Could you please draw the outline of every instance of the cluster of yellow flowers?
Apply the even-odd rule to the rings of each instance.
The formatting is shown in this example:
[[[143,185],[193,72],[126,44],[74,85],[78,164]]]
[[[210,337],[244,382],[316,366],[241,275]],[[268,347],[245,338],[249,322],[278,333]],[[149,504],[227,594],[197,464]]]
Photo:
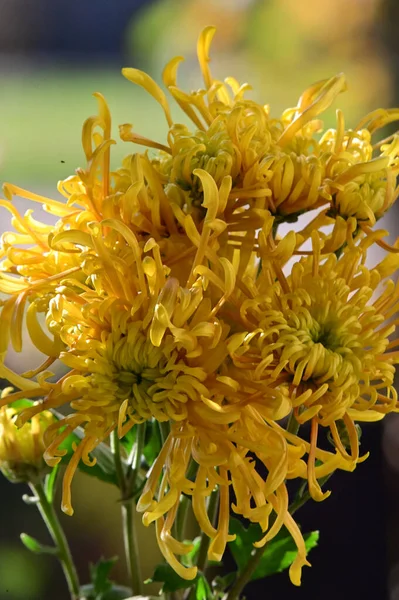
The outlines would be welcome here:
[[[399,267],[398,249],[382,241],[388,232],[371,229],[397,198],[396,178],[399,168],[399,135],[374,144],[372,133],[399,117],[399,110],[376,110],[353,129],[346,129],[342,112],[337,111],[337,128],[323,132],[319,116],[346,87],[343,75],[314,84],[303,93],[296,106],[274,119],[267,108],[243,97],[249,86],[228,78],[223,83],[212,78],[209,67],[209,48],[215,29],[207,27],[198,40],[198,57],[206,87],[190,94],[179,89],[176,78],[179,56],[166,65],[163,76],[166,87],[193,124],[192,128],[173,122],[165,93],[147,74],[135,69],[123,69],[125,77],[146,89],[162,107],[170,128],[165,145],[134,134],[131,124],[120,126],[121,139],[148,147],[125,158],[120,169],[110,172],[111,116],[103,96],[96,94],[100,111],[83,124],[83,144],[88,166],[59,184],[64,203],[5,184],[1,205],[11,212],[14,231],[2,235],[0,289],[3,297],[0,321],[0,374],[19,390],[2,399],[2,405],[22,397],[41,399],[18,415],[19,426],[48,409],[68,405],[70,413],[45,431],[45,461],[54,466],[65,452],[59,445],[78,426],[84,427],[85,437],[77,446],[64,476],[62,509],[72,515],[70,484],[79,461],[92,465],[91,451],[115,429],[121,438],[136,424],[149,419],[170,423],[170,433],[149,474],[138,503],[145,525],[155,521],[159,547],[171,566],[184,578],[193,579],[197,571],[177,559],[191,549],[171,533],[182,494],[191,496],[193,511],[202,531],[210,537],[209,558],[219,561],[229,540],[229,509],[260,525],[264,533],[257,546],[265,545],[285,524],[298,546],[298,554],[289,572],[292,582],[299,585],[302,566],[308,564],[303,536],[288,510],[287,479],[307,479],[311,496],[318,501],[326,497],[317,481],[337,469],[352,471],[360,460],[357,421],[375,421],[399,407],[393,380],[399,353],[390,337],[395,328],[399,299],[398,286],[392,281],[379,285]],[[4,364],[8,343],[21,352],[23,326],[46,361],[32,373],[16,374]],[[34,220],[30,210],[22,217],[11,202],[14,194],[39,203],[59,220],[53,227]],[[278,237],[277,226],[317,208],[305,227]],[[388,250],[384,259],[372,269],[365,266],[367,252],[374,243]],[[218,520],[212,524],[207,513],[207,499],[217,487],[220,492]],[[54,383],[47,368],[59,358],[71,370]],[[319,448],[318,438],[328,430],[336,448],[330,451]]]

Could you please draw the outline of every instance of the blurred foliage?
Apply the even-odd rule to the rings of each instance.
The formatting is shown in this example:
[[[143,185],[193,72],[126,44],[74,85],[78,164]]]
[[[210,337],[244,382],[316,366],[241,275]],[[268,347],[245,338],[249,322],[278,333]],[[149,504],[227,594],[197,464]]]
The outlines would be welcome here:
[[[239,0],[232,2],[225,0],[188,0],[182,5],[179,0],[160,0],[148,3],[145,10],[135,15],[131,23],[127,22],[124,41],[127,52],[125,64],[148,69],[157,81],[161,81],[161,72],[166,61],[177,53],[186,57],[181,76],[189,88],[199,87],[201,82],[193,43],[202,27],[211,23],[219,29],[213,45],[213,70],[221,78],[233,74],[241,81],[249,81],[254,87],[253,96],[258,100],[271,104],[272,113],[278,113],[282,106],[293,106],[303,89],[316,80],[344,71],[348,78],[350,93],[340,96],[339,104],[353,120],[375,105],[389,105],[391,83],[386,58],[383,54],[376,32],[383,0],[329,0],[322,2],[315,0]],[[167,132],[163,117],[155,103],[149,102],[143,90],[134,87],[122,78],[117,67],[112,69],[96,66],[76,69],[40,67],[33,70],[17,68],[6,74],[1,96],[2,126],[0,132],[0,158],[2,162],[2,179],[23,185],[39,183],[47,185],[72,174],[83,162],[80,140],[81,125],[86,117],[96,110],[91,94],[101,90],[109,103],[113,117],[113,136],[118,137],[117,124],[132,121],[140,134],[162,140]],[[122,156],[133,151],[134,146],[120,143],[113,151],[114,163],[118,164]],[[331,126],[334,121],[334,108],[330,113]]]
[[[113,135],[118,137],[118,124],[131,120],[135,123],[140,123],[140,133],[147,136],[163,137],[166,129],[155,103],[149,103],[144,91],[136,89],[123,78],[116,67],[113,71],[92,70],[87,72],[68,69],[56,70],[47,68],[25,73],[18,71],[7,77],[7,85],[3,86],[0,102],[2,121],[0,137],[0,156],[2,164],[1,179],[21,185],[32,184],[51,185],[53,195],[58,180],[73,174],[76,168],[85,164],[81,141],[82,122],[98,108],[92,94],[96,91],[101,91],[109,103],[113,117]],[[112,154],[114,164],[119,166],[122,157],[134,151],[132,144],[119,144]]]
[[[8,544],[0,546],[0,600],[23,600],[43,598],[43,592],[47,575],[47,567],[45,558],[33,557],[21,544],[18,548]]]

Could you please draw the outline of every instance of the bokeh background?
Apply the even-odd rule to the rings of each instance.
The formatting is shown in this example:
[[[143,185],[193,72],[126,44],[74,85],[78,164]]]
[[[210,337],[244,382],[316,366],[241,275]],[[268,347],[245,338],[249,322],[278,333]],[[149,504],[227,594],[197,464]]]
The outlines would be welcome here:
[[[131,85],[120,74],[121,66],[132,66],[147,70],[158,82],[166,60],[177,54],[187,57],[180,75],[189,89],[201,86],[195,54],[196,38],[203,27],[212,23],[219,30],[213,44],[213,72],[220,78],[232,73],[239,81],[249,81],[254,87],[252,98],[271,105],[272,113],[279,114],[283,108],[294,105],[302,90],[313,82],[344,70],[349,82],[349,89],[326,115],[326,124],[333,126],[336,106],[344,109],[348,125],[356,123],[363,114],[376,107],[399,105],[399,0],[112,0],[0,0],[0,179],[57,198],[56,183],[85,164],[80,142],[82,122],[97,109],[91,94],[101,90],[110,104],[116,137],[118,123],[132,122],[139,133],[162,141],[166,130],[160,108],[140,89]],[[394,416],[363,431],[362,446],[372,456],[352,474],[336,474],[331,481],[333,494],[324,504],[308,504],[298,515],[304,530],[321,529],[321,542],[310,558],[314,568],[305,570],[301,589],[292,588],[285,573],[248,587],[247,600],[258,598],[345,600],[399,600],[399,418]],[[10,484],[0,477],[0,600],[68,600],[60,566],[51,558],[31,555],[18,540],[21,530],[46,541],[46,533],[35,509],[22,503],[23,486]],[[91,478],[77,475],[73,487],[75,517],[62,516],[83,582],[88,580],[87,562],[122,554],[121,531],[116,490]],[[144,529],[137,518],[144,575],[149,577],[159,557],[152,529]],[[25,370],[38,361],[28,345],[22,358],[14,356],[10,364],[23,364]],[[399,235],[398,218],[393,210],[388,221],[393,240]],[[123,583],[127,577],[122,559],[113,570],[113,577]],[[113,156],[115,164],[132,149],[120,143]],[[0,212],[0,231],[8,230],[9,214]],[[18,207],[25,210],[29,205],[17,199]],[[232,569],[233,563],[227,555],[226,564]],[[37,204],[34,213],[43,217]]]

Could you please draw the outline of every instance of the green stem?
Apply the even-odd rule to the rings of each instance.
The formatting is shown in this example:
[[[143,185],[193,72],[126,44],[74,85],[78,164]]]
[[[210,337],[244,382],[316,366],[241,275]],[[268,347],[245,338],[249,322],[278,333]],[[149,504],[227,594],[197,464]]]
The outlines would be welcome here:
[[[206,570],[207,562],[207,555],[210,542],[210,538],[203,533],[202,532],[200,545],[198,553],[197,566],[199,570],[204,572]],[[208,511],[209,519],[213,526],[217,515],[219,500],[219,494],[218,490],[212,493],[209,500]]]
[[[244,588],[251,579],[253,574],[258,566],[266,549],[267,545],[256,549],[249,560],[244,569],[239,575],[227,594],[226,600],[238,600],[240,595]],[[293,514],[311,498],[309,492],[307,491],[300,497],[294,500],[289,507],[289,511],[291,515]],[[332,473],[320,479],[320,484],[321,486],[331,477]]]
[[[168,423],[166,422],[158,422],[161,436],[162,445],[164,445],[169,435],[170,431],[170,427]]]
[[[177,538],[183,540],[185,539],[186,535],[187,523],[190,512],[191,501],[185,494],[182,498],[180,507],[177,515],[176,524]],[[195,481],[197,471],[199,466],[197,462],[192,459],[191,460],[186,474],[186,478],[191,481]]]
[[[129,461],[130,466],[131,464],[130,470],[127,476],[127,486],[131,496],[136,492],[136,488],[137,478],[140,472],[141,460],[145,443],[146,427],[147,425],[145,421],[144,423],[138,424],[136,427],[137,432],[136,439],[132,452],[131,461]]]
[[[48,500],[42,482],[34,484],[32,483],[29,484],[32,491],[38,499],[37,505],[42,517],[53,540],[57,549],[57,555],[61,564],[68,586],[69,592],[72,600],[77,600],[80,596],[80,586],[78,577],[69,546],[55,510],[52,504]]]
[[[292,410],[289,417],[286,430],[290,433],[294,435],[298,433],[300,427],[300,423],[296,420],[294,413],[294,410]]]
[[[246,565],[243,571],[239,575],[232,587],[230,589],[226,597],[226,600],[238,600],[241,593],[244,588],[251,579],[263,555],[265,548],[263,547],[261,548],[257,548]]]
[[[123,537],[126,561],[131,588],[134,595],[141,595],[143,591],[142,586],[142,580],[139,557],[139,550],[136,535],[136,529],[134,525],[134,517],[132,491],[135,484],[140,464],[142,445],[144,439],[138,431],[136,441],[137,449],[133,459],[131,472],[127,474],[122,461],[120,443],[116,430],[114,430],[111,436],[111,446],[114,457],[116,473],[121,494],[121,503]],[[141,447],[139,448],[139,439]]]
[[[187,496],[183,495],[181,499],[179,509],[177,515],[176,522],[176,535],[177,539],[181,540],[185,539],[187,520],[189,512],[190,502]]]
[[[141,571],[139,557],[139,550],[136,533],[136,529],[134,525],[134,517],[133,504],[131,500],[122,503],[122,519],[124,543],[127,566],[132,589],[134,595],[142,595],[143,592]]]
[[[116,428],[112,433],[110,438],[111,442],[111,448],[114,458],[115,467],[118,484],[124,498],[125,492],[125,472],[122,460],[120,448],[120,442],[118,436]]]

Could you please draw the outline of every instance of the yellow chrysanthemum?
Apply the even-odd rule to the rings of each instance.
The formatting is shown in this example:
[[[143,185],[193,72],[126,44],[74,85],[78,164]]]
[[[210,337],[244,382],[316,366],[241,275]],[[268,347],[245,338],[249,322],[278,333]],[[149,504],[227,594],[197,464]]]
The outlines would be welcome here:
[[[397,344],[389,339],[398,322],[392,318],[399,310],[399,286],[389,279],[383,292],[374,300],[374,296],[382,279],[398,268],[398,260],[394,254],[371,270],[364,266],[364,256],[371,239],[366,238],[347,248],[339,259],[334,253],[324,257],[319,233],[313,232],[313,254],[294,264],[289,275],[285,275],[282,268],[289,257],[290,235],[276,246],[262,234],[260,238],[261,247],[262,269],[255,283],[246,290],[248,298],[241,303],[241,318],[248,328],[248,333],[237,333],[230,342],[230,349],[235,367],[252,380],[266,381],[271,388],[286,388],[298,423],[312,422],[308,467],[309,489],[315,500],[324,498],[318,485],[314,467],[318,426],[329,427],[337,450],[354,467],[359,458],[358,438],[355,425],[355,421],[375,421],[381,419],[386,413],[399,410],[397,394],[393,384],[395,369],[394,365],[399,363],[399,353],[394,349]],[[344,423],[343,433],[349,436],[351,451],[349,455],[340,437],[337,425]],[[333,459],[330,471],[327,464],[318,471],[324,475],[338,467]],[[339,468],[350,468],[350,464],[340,461]],[[285,257],[279,247],[285,250]]]
[[[97,181],[105,172],[96,168],[90,186],[87,179],[73,182],[87,200],[90,190],[97,189],[96,219],[90,205],[60,218],[53,230],[14,212],[19,233],[5,235],[1,290],[10,296],[2,310],[2,351],[4,355],[9,337],[16,350],[21,350],[24,309],[27,303],[26,322],[32,341],[49,358],[36,371],[21,376],[0,365],[1,374],[22,390],[2,400],[7,403],[21,396],[45,399],[20,413],[19,425],[47,409],[69,404],[73,412],[49,428],[46,434],[46,461],[54,466],[65,452],[59,445],[78,425],[84,428],[85,434],[66,470],[63,489],[63,509],[71,514],[70,483],[79,461],[91,464],[90,452],[116,428],[121,437],[135,424],[150,418],[173,423],[171,436],[157,462],[165,471],[165,482],[160,489],[158,501],[152,499],[158,484],[155,475],[150,478],[139,505],[146,523],[156,520],[160,546],[166,558],[185,577],[195,577],[195,570],[183,567],[174,556],[184,549],[170,534],[182,491],[191,491],[194,511],[204,531],[213,538],[209,555],[220,558],[228,538],[229,486],[228,472],[233,473],[238,498],[242,472],[253,478],[245,457],[250,447],[239,447],[233,435],[229,441],[229,425],[240,419],[240,407],[245,408],[252,396],[252,390],[238,394],[238,383],[223,374],[222,364],[228,355],[227,338],[229,327],[216,315],[234,289],[235,277],[233,264],[217,256],[218,238],[224,232],[224,224],[218,218],[229,184],[228,178],[222,179],[220,190],[207,172],[197,171],[203,186],[205,219],[200,229],[176,204],[173,209],[180,236],[194,251],[186,256],[184,269],[181,265],[181,256],[170,252],[168,265],[162,262],[171,242],[155,228],[155,238],[137,229],[136,223],[124,221],[122,191],[117,205]],[[287,514],[286,505],[273,497],[282,485],[287,468],[281,469],[281,452],[288,456],[284,437],[271,430],[268,435],[280,440],[277,450],[264,450],[270,472],[268,484],[258,497],[259,516],[252,517],[267,529],[267,515],[274,509],[286,521],[301,546],[300,565],[306,561],[302,538]],[[209,523],[204,502],[217,483],[222,487],[219,525],[216,530]],[[57,357],[72,370],[55,383],[50,382],[45,370]],[[289,401],[271,398],[270,418],[281,418],[290,412]],[[190,456],[199,464],[196,482],[183,480]],[[120,214],[98,220],[110,205],[118,208]],[[18,250],[16,244],[26,243],[30,239],[37,247]],[[48,210],[61,213],[59,206],[47,201]],[[137,167],[142,159],[136,155],[132,163]],[[45,316],[45,325],[39,323],[37,314]],[[300,567],[296,566],[295,579],[299,578]],[[10,211],[14,210],[9,202],[3,202]],[[181,454],[182,443],[187,449]]]
[[[37,285],[30,283],[33,274],[18,280],[19,286],[3,308],[4,326],[23,318],[18,309],[22,298],[28,300],[27,323],[34,344],[40,349],[51,348],[50,359],[58,358],[72,370],[55,383],[48,382],[46,372],[40,374],[36,383],[1,366],[0,372],[31,398],[45,397],[43,402],[23,411],[18,419],[21,424],[43,410],[69,404],[73,412],[47,430],[45,459],[54,466],[65,452],[59,445],[78,425],[84,428],[85,434],[66,470],[63,489],[63,509],[71,514],[70,483],[79,461],[91,464],[90,452],[117,427],[120,438],[135,424],[151,418],[172,423],[171,434],[154,466],[139,503],[146,525],[156,520],[160,548],[169,562],[183,577],[192,578],[197,571],[182,566],[174,556],[190,550],[172,537],[171,532],[182,492],[193,495],[193,509],[203,531],[212,538],[209,555],[220,559],[228,539],[229,487],[232,483],[238,501],[236,511],[250,517],[267,531],[269,513],[277,512],[279,527],[285,523],[298,542],[300,554],[292,570],[294,582],[299,582],[301,565],[306,564],[306,552],[299,530],[288,514],[284,479],[303,451],[293,446],[288,448],[284,436],[265,423],[257,426],[270,441],[259,454],[270,472],[262,484],[247,454],[254,446],[240,429],[247,419],[252,421],[259,390],[248,385],[241,392],[239,383],[225,374],[224,363],[228,355],[228,326],[216,316],[235,288],[234,267],[228,260],[216,256],[217,236],[224,231],[216,219],[221,194],[207,172],[198,172],[204,186],[206,217],[200,233],[187,215],[182,219],[195,249],[185,288],[176,278],[170,276],[171,269],[162,263],[159,244],[151,237],[143,244],[121,220],[109,219],[87,225],[86,230],[67,229],[52,238],[52,252],[79,257],[79,266]],[[205,501],[217,484],[222,497],[217,530],[208,520]],[[271,393],[267,414],[273,420],[287,415],[291,408],[289,399]],[[185,478],[191,456],[199,466],[195,482]],[[242,496],[244,481],[250,496],[256,497],[257,510],[252,510]],[[45,313],[47,334],[40,328],[35,315],[41,311]],[[160,470],[164,469],[164,480],[154,501]],[[280,529],[275,525],[260,543],[264,543]],[[22,393],[17,393],[3,401],[8,402]],[[206,259],[210,266],[201,264]]]
[[[205,217],[200,229],[176,204],[173,209],[180,236],[194,250],[182,258],[170,251],[169,266],[162,261],[170,246],[170,240],[156,232],[159,241],[114,214],[98,222],[88,210],[74,211],[73,217],[62,217],[52,231],[17,215],[17,222],[23,230],[13,242],[41,242],[42,253],[35,248],[18,250],[10,243],[4,246],[2,292],[9,295],[1,313],[3,354],[10,336],[15,349],[20,350],[24,310],[27,302],[26,322],[32,341],[49,358],[35,372],[20,376],[1,365],[1,374],[22,390],[2,401],[9,402],[22,395],[45,400],[20,413],[19,425],[46,409],[69,404],[73,412],[49,428],[46,434],[46,460],[51,465],[56,464],[65,452],[59,448],[62,442],[78,425],[84,427],[85,437],[77,447],[65,474],[63,490],[63,509],[71,514],[70,483],[79,461],[91,464],[90,452],[116,428],[122,437],[133,425],[149,418],[172,422],[171,435],[154,467],[139,504],[146,524],[156,520],[160,547],[166,558],[183,577],[195,577],[195,569],[186,569],[174,556],[190,549],[170,536],[182,492],[192,494],[194,511],[202,529],[211,537],[210,557],[220,558],[228,540],[229,486],[233,486],[237,500],[236,511],[249,517],[267,532],[269,515],[273,510],[279,516],[272,530],[259,542],[266,543],[285,522],[297,542],[301,552],[292,570],[293,581],[299,583],[301,566],[306,563],[306,552],[300,532],[288,513],[284,480],[305,451],[302,447],[288,446],[283,435],[262,421],[256,412],[256,399],[260,397],[259,389],[248,385],[240,391],[240,384],[226,374],[229,326],[216,316],[235,287],[235,271],[244,269],[249,257],[232,262],[216,255],[225,226],[218,217],[225,201],[230,178],[223,178],[219,190],[208,172],[197,171],[205,194],[203,206]],[[259,421],[255,429],[271,442],[263,445],[259,456],[270,471],[266,481],[261,483],[247,454],[255,445],[242,428],[255,418]],[[263,414],[271,419],[282,419],[291,409],[289,398],[273,392]],[[217,484],[221,490],[219,525],[215,529],[207,517],[206,500]],[[50,382],[45,370],[57,357],[72,370],[55,383]],[[185,477],[191,455],[199,466],[195,482]],[[107,196],[96,204],[99,216],[112,200]],[[159,469],[164,469],[164,479],[156,499]],[[37,317],[41,312],[45,318],[44,329]],[[251,507],[250,497],[255,497],[257,509]],[[132,162],[139,165],[140,157],[136,156]]]
[[[398,268],[397,249],[382,242],[386,232],[369,229],[397,197],[398,142],[396,135],[374,146],[370,134],[399,115],[397,111],[373,112],[353,131],[347,131],[339,111],[337,128],[315,137],[323,126],[317,118],[346,86],[342,75],[312,85],[300,98],[297,106],[272,119],[268,108],[243,98],[248,85],[240,86],[231,78],[224,84],[210,77],[208,52],[214,29],[208,27],[199,38],[198,54],[206,89],[187,95],[176,86],[176,71],[181,58],[173,59],[163,72],[166,86],[197,129],[173,123],[166,96],[149,76],[135,69],[124,69],[124,76],[147,89],[162,106],[170,128],[166,145],[137,136],[130,125],[121,126],[121,138],[154,149],[155,155],[137,153],[125,159],[120,169],[110,172],[111,118],[104,98],[98,93],[99,115],[85,121],[82,139],[88,166],[58,185],[67,201],[57,202],[7,184],[1,205],[11,213],[14,230],[2,235],[0,291],[4,296],[0,318],[0,374],[20,390],[1,400],[3,406],[23,396],[40,400],[19,414],[17,421],[22,428],[49,409],[68,405],[70,413],[47,429],[45,459],[53,466],[63,457],[62,442],[78,425],[85,431],[64,474],[63,511],[72,514],[70,483],[80,460],[92,466],[91,451],[114,430],[122,438],[133,426],[149,419],[167,423],[170,433],[148,476],[138,504],[146,526],[155,521],[159,546],[166,559],[183,578],[194,579],[197,568],[184,566],[177,557],[191,550],[172,534],[182,495],[191,496],[193,511],[203,533],[210,537],[209,557],[219,561],[229,540],[229,509],[260,525],[263,535],[256,546],[267,544],[285,524],[299,548],[290,572],[292,581],[299,585],[303,565],[307,564],[304,540],[288,509],[287,479],[307,478],[310,492],[317,501],[324,498],[317,480],[337,469],[353,470],[360,459],[355,421],[378,419],[398,406],[392,379],[399,355],[389,337],[395,328],[399,294],[392,281],[374,302],[372,296],[380,282]],[[9,341],[20,352],[24,324],[36,348],[46,356],[44,363],[31,373],[16,374],[4,365]],[[37,202],[58,219],[53,227],[34,220],[30,211],[22,217],[12,204],[13,194]],[[301,231],[277,238],[277,225],[315,207],[321,210]],[[364,267],[367,250],[375,242],[392,253],[373,269]],[[290,414],[292,422],[311,422],[310,441],[283,429],[282,420]],[[336,450],[328,452],[318,447],[318,426],[329,428]],[[221,494],[217,522],[211,523],[207,510],[208,499],[217,488]],[[55,383],[47,370],[57,358],[71,370]],[[304,255],[288,274],[287,265],[295,255]],[[304,242],[312,239],[312,250],[304,250]],[[258,466],[263,466],[267,475],[260,477]]]
[[[26,423],[20,428],[16,427],[15,420],[19,412],[14,408],[3,406],[0,410],[0,471],[11,481],[16,482],[27,481],[34,482],[47,470],[43,457],[46,447],[44,440],[44,434],[48,428],[55,420],[52,414],[48,411],[44,411],[32,418],[30,422]],[[5,398],[10,389],[5,389],[1,395]]]
[[[345,130],[342,111],[337,111],[337,130],[328,130],[321,137],[322,123],[317,117],[330,106],[338,94],[346,89],[345,79],[342,74],[309,87],[301,96],[296,107],[286,110],[280,118],[272,118],[268,107],[244,98],[244,94],[251,88],[248,84],[239,85],[231,76],[223,82],[213,79],[209,67],[209,50],[215,29],[209,26],[201,34],[197,45],[198,58],[206,88],[188,94],[179,88],[176,80],[178,67],[183,58],[177,57],[171,60],[164,69],[163,81],[173,98],[198,129],[192,131],[185,126],[173,123],[167,99],[160,87],[146,74],[136,69],[124,69],[123,73],[127,79],[145,88],[162,105],[169,127],[167,145],[148,140],[134,133],[130,124],[123,125],[120,129],[122,139],[151,147],[158,151],[158,157],[151,162],[165,178],[165,193],[176,202],[176,197],[188,212],[199,213],[194,209],[201,204],[201,182],[193,173],[199,167],[209,172],[218,184],[225,175],[231,176],[233,184],[224,213],[227,224],[240,212],[243,205],[248,205],[248,209],[265,208],[281,218],[325,205],[330,206],[332,216],[354,217],[361,222],[372,225],[391,206],[398,194],[395,181],[398,170],[398,135],[391,136],[385,143],[373,145],[370,134],[399,117],[398,110],[387,111],[379,110],[365,117],[354,130]],[[381,154],[375,154],[381,145]]]

